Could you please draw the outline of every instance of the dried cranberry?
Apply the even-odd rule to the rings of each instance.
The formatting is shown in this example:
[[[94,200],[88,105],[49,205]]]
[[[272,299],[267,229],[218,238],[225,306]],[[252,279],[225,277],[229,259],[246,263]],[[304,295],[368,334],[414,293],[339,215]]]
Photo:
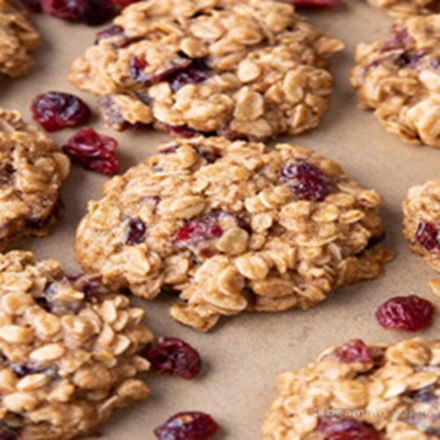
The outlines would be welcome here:
[[[21,363],[19,364],[12,364],[11,367],[13,372],[20,378],[22,378],[28,375],[37,373],[36,369],[30,365],[25,363]]]
[[[145,69],[148,64],[144,56],[134,55],[129,59],[129,68],[130,76],[137,82],[142,84],[147,87],[160,82],[172,79],[177,73],[185,70],[191,65],[193,61],[187,58],[179,57],[174,60],[167,66],[161,70],[151,73],[146,74]]]
[[[413,391],[408,392],[408,396],[413,400],[420,403],[434,403],[437,401],[437,397],[435,393],[435,387],[431,385],[424,388]]]
[[[59,130],[65,128],[75,127],[88,121],[91,114],[90,110],[86,103],[76,96],[67,93],[57,92],[49,92],[35,96],[31,104],[31,110],[33,115],[33,119],[41,125],[45,130],[50,132]]]
[[[110,1],[115,5],[119,7],[124,8],[140,0],[108,0]]]
[[[179,376],[185,379],[192,379],[199,374],[201,367],[201,360],[197,351],[192,347],[181,339],[170,337],[160,337],[157,346],[148,349],[145,354],[146,359],[151,363],[154,369],[161,373],[171,374]]]
[[[178,147],[179,146],[171,146],[164,149],[160,150],[160,154],[166,155],[175,153],[177,151]]]
[[[321,8],[332,7],[336,6],[340,4],[340,0],[293,0],[293,3],[295,7],[316,8]]]
[[[373,361],[371,353],[369,348],[363,341],[358,339],[354,339],[343,345],[337,348],[326,356],[327,358],[335,360],[339,362],[346,363],[370,363]]]
[[[93,26],[102,24],[108,21],[114,17],[117,13],[115,6],[111,1],[107,0],[88,0],[88,8],[86,13],[82,21],[87,24]]]
[[[134,218],[130,218],[128,225],[128,230],[126,240],[126,244],[133,245],[141,243],[144,240],[146,231],[146,225],[142,220]]]
[[[390,299],[381,305],[376,312],[376,319],[382,327],[392,329],[400,329],[410,331],[416,331],[428,327],[432,322],[434,311],[432,303],[425,299],[414,295],[404,297],[398,296]]]
[[[176,414],[170,418],[163,424],[154,430],[154,433],[159,440],[205,440],[216,434],[219,430],[218,424],[214,421],[210,415],[202,412],[191,411],[189,412],[181,412]]]
[[[89,0],[42,0],[42,8],[44,12],[62,20],[77,22],[83,21],[89,9]]]
[[[421,221],[418,226],[415,237],[418,243],[431,252],[432,251],[440,248],[439,233],[436,227],[433,223]]]
[[[42,0],[21,0],[22,2],[23,3],[33,11],[36,12],[41,12],[42,10]]]
[[[335,415],[330,415],[319,417],[317,429],[323,436],[325,440],[380,440],[381,438],[379,432],[375,430],[373,426],[358,421],[350,418],[345,418]]]
[[[185,247],[188,243],[196,241],[196,242],[209,240],[220,237],[223,233],[222,227],[218,224],[216,216],[208,214],[200,218],[191,220],[186,223],[178,229],[173,239],[174,244]]]
[[[321,170],[316,166],[302,159],[299,159],[296,164],[290,164],[282,166],[280,182],[288,185],[292,192],[294,192],[301,200],[316,201],[321,201],[330,193],[329,184]]]
[[[205,159],[207,163],[211,164],[215,162],[218,159],[219,155],[214,151],[210,151],[203,148],[197,145],[192,146],[194,149],[201,158]]]
[[[401,53],[398,57],[394,59],[394,63],[397,67],[402,68],[413,68],[417,65],[418,61],[426,55],[426,53],[425,52],[415,51],[408,51]]]
[[[144,70],[147,65],[147,61],[146,61],[145,57],[136,55],[132,56],[129,60],[129,69],[130,75],[135,81],[140,82],[141,82],[145,75]]]
[[[96,34],[95,43],[96,44],[103,40],[115,37],[122,36],[124,33],[124,29],[120,26],[115,25],[101,31]]]
[[[385,52],[398,49],[404,49],[409,42],[410,38],[408,33],[406,29],[398,25],[394,25],[391,29],[391,31],[388,38],[382,46],[380,50],[381,52]]]
[[[440,70],[440,59],[437,58],[437,59],[430,60],[432,61],[430,62],[431,66],[435,69]]]
[[[76,159],[87,169],[95,171],[105,175],[112,175],[118,172],[119,166],[118,159],[114,153],[119,143],[113,138],[99,134],[91,128],[83,128],[68,140],[67,144],[63,146],[63,150],[70,156]]]
[[[196,59],[193,59],[191,63],[186,70],[179,72],[167,80],[171,81],[170,82],[172,91],[175,93],[181,88],[189,84],[198,84],[204,82],[208,78],[209,74],[209,69],[205,58],[200,58]]]
[[[82,22],[91,25],[99,25],[111,19],[117,12],[115,6],[108,0],[42,0],[42,8],[44,12],[63,20],[75,22]]]
[[[156,121],[154,124],[156,129],[161,130],[173,136],[185,138],[191,138],[197,135],[197,132],[193,129],[186,125],[177,126],[164,123],[160,121]]]

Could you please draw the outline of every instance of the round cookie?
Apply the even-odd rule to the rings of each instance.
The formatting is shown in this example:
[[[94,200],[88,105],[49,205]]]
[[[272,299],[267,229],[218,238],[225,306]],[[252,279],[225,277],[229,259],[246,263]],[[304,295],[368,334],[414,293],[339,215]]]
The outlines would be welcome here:
[[[145,384],[136,378],[137,374],[148,369],[150,364],[138,354],[154,338],[142,321],[145,313],[142,309],[131,307],[127,297],[104,289],[98,277],[93,275],[72,277],[65,274],[56,260],[34,261],[32,253],[20,251],[13,251],[6,254],[0,254],[0,354],[1,414],[0,437],[10,440],[67,440],[89,432],[109,417],[113,410],[146,397],[149,391]]]
[[[440,272],[440,180],[435,181],[428,181],[423,185],[411,187],[403,204],[403,211],[404,215],[403,224],[403,231],[405,236],[411,243],[411,249],[416,253],[420,255],[436,270]]]
[[[439,435],[438,405],[440,393],[440,342],[429,342],[419,337],[390,345],[367,345],[358,339],[328,350],[306,368],[298,371],[282,373],[277,379],[278,397],[271,405],[263,424],[263,440],[361,439],[370,440],[393,439],[411,439],[436,440]]]
[[[0,75],[4,75],[10,77],[17,77],[26,74],[33,64],[33,60],[30,54],[38,45],[40,38],[38,33],[20,7],[12,1],[8,0],[0,0]]]
[[[425,15],[440,12],[440,3],[436,0],[368,0],[371,5],[385,9],[391,16],[401,17],[415,15]]]
[[[221,315],[233,315],[245,310],[264,311],[280,311],[295,307],[308,308],[323,300],[336,288],[356,281],[378,277],[391,254],[378,244],[383,238],[384,230],[376,209],[383,203],[380,195],[347,178],[339,165],[301,147],[280,144],[273,149],[257,143],[200,137],[189,140],[180,139],[159,148],[159,153],[111,180],[104,186],[102,200],[89,202],[89,211],[78,227],[76,242],[76,257],[85,270],[100,273],[105,283],[129,288],[135,294],[152,300],[163,288],[178,290],[183,303],[172,306],[171,315],[177,320],[204,332],[213,327]]]
[[[357,66],[352,70],[351,83],[357,89],[361,109],[374,110],[377,118],[389,132],[412,144],[424,144],[440,148],[440,132],[437,127],[440,116],[440,14],[420,16],[397,22],[391,29],[387,37],[371,44],[359,44],[356,56]]]
[[[46,134],[35,127],[24,122],[19,112],[0,109],[0,250],[4,249],[10,242],[16,239],[35,235],[39,236],[46,235],[54,224],[61,213],[61,203],[59,199],[59,187],[69,173],[70,163],[68,158]]]
[[[329,56],[343,48],[342,42],[329,38],[295,13],[290,1],[260,0],[147,0],[129,6],[115,19],[113,27],[98,34],[96,45],[88,49],[84,56],[74,61],[69,78],[77,87],[100,96],[99,106],[108,124],[118,130],[133,126],[152,125],[173,135],[189,137],[199,134],[219,134],[229,138],[266,139],[281,133],[297,134],[316,126],[327,108],[331,93],[332,79],[327,69]]]

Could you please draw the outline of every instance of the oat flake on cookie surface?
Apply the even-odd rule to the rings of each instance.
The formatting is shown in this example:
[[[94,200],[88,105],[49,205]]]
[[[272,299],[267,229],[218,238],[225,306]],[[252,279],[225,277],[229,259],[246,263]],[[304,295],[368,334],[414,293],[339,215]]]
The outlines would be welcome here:
[[[84,56],[74,61],[69,78],[72,83],[84,90],[100,96],[99,106],[108,124],[116,129],[150,124],[173,135],[188,137],[198,134],[220,134],[230,138],[266,139],[281,133],[297,134],[316,126],[328,106],[333,80],[327,69],[329,57],[343,47],[342,43],[329,37],[309,24],[307,20],[295,13],[290,1],[257,0],[146,0],[130,5],[114,21],[114,26],[98,34],[96,44],[87,50]]]
[[[8,0],[0,0],[0,75],[4,75],[10,77],[16,77],[21,76],[27,73],[34,63],[30,53],[38,46],[40,38],[38,33],[27,17],[22,8],[12,1]]]
[[[384,233],[383,224],[376,210],[383,203],[380,195],[347,178],[338,164],[301,147],[281,144],[272,149],[258,143],[199,137],[191,140],[180,139],[159,148],[159,153],[111,180],[103,187],[103,199],[90,202],[88,213],[78,226],[76,242],[76,258],[86,271],[101,273],[106,284],[129,288],[136,295],[152,299],[164,288],[179,291],[182,302],[171,307],[171,314],[176,320],[203,331],[210,330],[222,315],[235,315],[244,310],[265,311],[280,311],[295,307],[308,308],[323,300],[338,287],[361,280],[378,277],[391,254],[380,245]]]
[[[391,133],[410,143],[440,147],[440,131],[438,122],[440,118],[440,14],[412,17],[395,23],[386,38],[370,44],[359,44],[356,56],[357,66],[353,69],[351,78],[352,84],[357,90],[361,108],[374,111],[376,116],[383,126]]]
[[[149,363],[139,355],[144,346],[153,340],[152,334],[143,323],[144,310],[130,306],[129,300],[126,296],[111,292],[101,286],[99,277],[91,275],[72,277],[66,275],[55,260],[35,261],[31,252],[14,251],[0,255],[0,438],[10,440],[68,440],[91,431],[110,416],[114,409],[125,406],[147,396],[149,391],[145,384],[135,376],[149,369]]]
[[[439,0],[368,0],[371,5],[382,8],[386,10],[391,16],[401,17],[415,15],[425,15],[440,12],[440,4]]]
[[[0,109],[0,250],[4,249],[10,242],[20,238],[36,235],[46,235],[57,220],[62,210],[59,195],[59,189],[63,181],[69,173],[70,163],[69,159],[45,133],[36,127],[24,122],[19,112]]]
[[[281,374],[277,379],[278,396],[271,406],[263,423],[263,440],[319,440],[323,439],[390,440],[436,440],[440,434],[438,407],[440,396],[440,342],[430,342],[420,338],[416,338],[389,345],[367,345],[358,339],[327,351],[305,369]]]

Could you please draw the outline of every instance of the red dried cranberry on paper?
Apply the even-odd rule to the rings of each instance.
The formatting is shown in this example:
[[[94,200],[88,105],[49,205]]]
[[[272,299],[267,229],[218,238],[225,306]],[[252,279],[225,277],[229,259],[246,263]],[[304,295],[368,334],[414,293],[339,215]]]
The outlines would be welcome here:
[[[179,376],[185,379],[193,379],[201,371],[201,360],[197,351],[187,343],[180,339],[171,337],[161,337],[157,345],[147,350],[145,354],[146,359],[151,363],[153,368],[160,373],[164,373]]]
[[[91,112],[87,104],[79,98],[71,94],[60,92],[48,92],[36,96],[31,103],[31,110],[33,115],[33,119],[43,127],[47,131],[51,132],[66,128],[75,127],[87,122],[90,118]]]
[[[418,331],[431,325],[434,312],[434,307],[431,302],[414,294],[409,296],[398,296],[390,299],[380,306],[376,312],[376,319],[382,327],[390,329],[400,329],[410,331]]]
[[[93,128],[83,128],[70,138],[67,143],[63,146],[63,150],[71,157],[76,159],[87,169],[98,172],[105,175],[113,175],[118,172],[119,166],[118,159],[115,154],[115,151],[118,146],[118,142],[113,138],[99,134]]]
[[[154,433],[158,440],[206,440],[210,438],[219,431],[219,426],[210,415],[202,412],[192,411],[187,412],[181,412],[174,415],[163,424],[154,430]]]

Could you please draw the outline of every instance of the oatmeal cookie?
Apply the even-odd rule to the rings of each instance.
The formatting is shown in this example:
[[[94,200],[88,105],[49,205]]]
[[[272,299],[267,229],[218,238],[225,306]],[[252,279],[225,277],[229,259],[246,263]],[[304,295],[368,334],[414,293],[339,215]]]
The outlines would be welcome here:
[[[405,236],[411,243],[411,249],[416,253],[420,255],[436,270],[440,272],[440,180],[435,181],[429,181],[423,185],[411,187],[408,192],[407,197],[403,203],[403,210],[404,214],[403,225],[403,231]]]
[[[426,15],[440,12],[440,2],[437,0],[368,0],[373,6],[385,9],[391,16],[402,17],[414,15]]]
[[[30,54],[39,44],[39,35],[23,11],[14,3],[10,0],[0,0],[0,75],[4,75],[10,77],[17,77],[26,74],[33,64],[33,60]]]
[[[131,307],[127,297],[110,291],[102,287],[99,277],[93,275],[67,276],[55,260],[34,261],[31,252],[13,251],[6,254],[0,254],[0,382],[1,386],[0,423],[0,438],[11,440],[67,440],[90,431],[109,417],[113,410],[146,397],[149,391],[145,384],[135,377],[141,372],[149,369],[149,363],[138,354],[154,338],[142,321],[145,313],[142,309]]]
[[[353,86],[357,89],[361,108],[375,111],[375,115],[389,132],[398,136],[407,142],[415,144],[424,144],[440,148],[440,131],[438,124],[440,113],[440,14],[435,15],[419,16],[397,22],[391,29],[387,38],[371,44],[359,44],[356,57],[357,66],[353,69],[351,79]]]
[[[164,288],[178,290],[183,303],[172,306],[171,315],[177,320],[204,332],[213,327],[221,315],[233,315],[245,310],[264,311],[279,311],[295,307],[308,308],[321,301],[338,287],[357,281],[378,277],[390,254],[379,245],[384,233],[377,209],[382,202],[380,195],[347,178],[339,165],[301,147],[279,144],[273,150],[257,143],[200,137],[189,140],[181,139],[159,148],[159,154],[132,168],[124,175],[113,178],[104,186],[102,200],[89,202],[88,213],[79,225],[76,242],[76,257],[85,270],[100,273],[105,283],[129,288],[136,295],[152,299]]]
[[[220,134],[229,138],[266,139],[281,133],[297,134],[316,126],[327,108],[331,92],[332,78],[327,69],[329,56],[343,48],[342,42],[329,38],[295,13],[290,1],[260,0],[145,0],[129,6],[115,19],[113,27],[98,34],[96,45],[88,49],[84,56],[74,61],[69,78],[71,82],[80,88],[100,96],[99,106],[108,124],[118,130],[135,125],[151,125],[177,136],[190,137],[196,134]]]
[[[281,374],[277,379],[278,397],[271,405],[263,424],[263,440],[359,439],[371,440],[394,439],[434,440],[438,438],[440,431],[438,408],[440,400],[440,342],[429,342],[420,337],[389,345],[367,345],[358,339],[325,352],[305,369]]]
[[[35,127],[24,122],[19,112],[0,109],[0,250],[4,249],[10,242],[18,238],[34,235],[40,236],[47,234],[61,213],[61,203],[59,199],[59,187],[68,174],[70,166],[69,159],[46,134]]]

